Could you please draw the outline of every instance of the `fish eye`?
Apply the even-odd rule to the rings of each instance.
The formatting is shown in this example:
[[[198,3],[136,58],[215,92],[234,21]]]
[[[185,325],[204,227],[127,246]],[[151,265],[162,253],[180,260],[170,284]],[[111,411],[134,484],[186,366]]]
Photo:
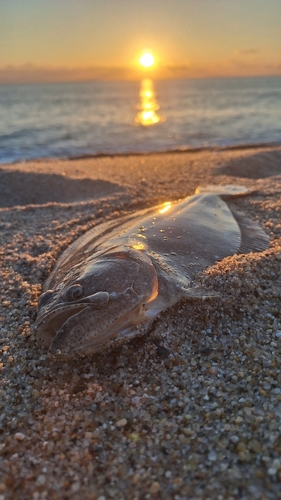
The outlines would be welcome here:
[[[38,300],[38,304],[39,308],[41,307],[48,302],[48,300],[52,297],[53,293],[53,290],[48,290],[42,294],[41,295]]]
[[[83,291],[83,289],[81,285],[80,284],[76,284],[71,286],[63,292],[63,300],[68,301],[76,300],[78,298],[82,295]]]

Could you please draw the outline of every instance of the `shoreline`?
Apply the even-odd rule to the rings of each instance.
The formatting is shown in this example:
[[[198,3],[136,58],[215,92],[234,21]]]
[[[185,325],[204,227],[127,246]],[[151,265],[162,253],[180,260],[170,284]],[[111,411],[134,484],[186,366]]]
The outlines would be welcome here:
[[[274,500],[280,496],[281,464],[281,306],[281,146],[274,147],[211,151],[173,152],[156,154],[45,161],[0,165],[1,296],[0,305],[1,324],[0,329],[0,430],[0,500],[47,499],[154,499],[249,498]],[[193,194],[197,185],[211,184],[242,184],[253,190],[253,194],[235,202],[239,209],[260,224],[270,236],[271,244],[265,252],[227,257],[196,277],[195,284],[220,293],[222,298],[213,303],[180,303],[163,313],[150,336],[129,343],[117,349],[83,359],[64,362],[50,358],[45,349],[36,342],[34,330],[37,302],[44,282],[62,251],[79,236],[97,224],[164,201],[173,200]]]
[[[18,160],[13,160],[10,162],[0,162],[0,168],[3,166],[22,164],[47,162],[64,161],[73,161],[100,158],[131,157],[132,156],[146,156],[155,155],[178,154],[193,153],[210,152],[254,150],[270,149],[281,147],[281,143],[269,142],[261,143],[242,143],[230,145],[201,146],[197,147],[191,147],[185,146],[178,148],[155,151],[143,151],[139,152],[135,151],[122,152],[106,153],[104,152],[89,154],[74,155],[69,157],[42,157]]]

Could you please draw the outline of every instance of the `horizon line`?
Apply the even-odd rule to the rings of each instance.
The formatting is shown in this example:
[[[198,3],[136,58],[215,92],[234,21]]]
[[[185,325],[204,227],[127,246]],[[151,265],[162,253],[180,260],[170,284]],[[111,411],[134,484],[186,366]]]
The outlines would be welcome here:
[[[138,67],[106,66],[70,67],[62,66],[58,67],[44,66],[38,66],[29,63],[20,66],[8,65],[0,68],[0,84],[57,83],[68,83],[98,81],[138,81],[145,78],[150,78],[154,80],[191,79],[220,78],[272,77],[276,77],[281,75],[281,65],[256,65],[258,66],[249,65],[235,68],[227,65],[223,65],[219,68],[203,67],[192,65],[168,65],[154,68],[147,70]]]

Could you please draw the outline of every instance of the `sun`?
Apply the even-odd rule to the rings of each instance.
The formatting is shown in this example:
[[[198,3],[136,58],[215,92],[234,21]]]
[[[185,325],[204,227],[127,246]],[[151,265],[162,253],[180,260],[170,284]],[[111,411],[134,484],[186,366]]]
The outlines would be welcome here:
[[[138,60],[139,64],[145,68],[151,68],[155,63],[155,59],[154,55],[150,52],[144,52]]]

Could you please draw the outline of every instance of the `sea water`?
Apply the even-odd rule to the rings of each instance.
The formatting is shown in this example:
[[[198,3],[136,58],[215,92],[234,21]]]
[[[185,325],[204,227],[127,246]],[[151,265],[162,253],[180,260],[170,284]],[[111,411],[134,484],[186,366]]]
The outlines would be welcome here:
[[[258,77],[254,78],[232,78],[154,81],[146,79],[140,82],[100,82],[0,85],[0,163],[45,158],[69,158],[103,154],[122,154],[169,151],[211,147],[229,147],[281,143],[281,77]]]

